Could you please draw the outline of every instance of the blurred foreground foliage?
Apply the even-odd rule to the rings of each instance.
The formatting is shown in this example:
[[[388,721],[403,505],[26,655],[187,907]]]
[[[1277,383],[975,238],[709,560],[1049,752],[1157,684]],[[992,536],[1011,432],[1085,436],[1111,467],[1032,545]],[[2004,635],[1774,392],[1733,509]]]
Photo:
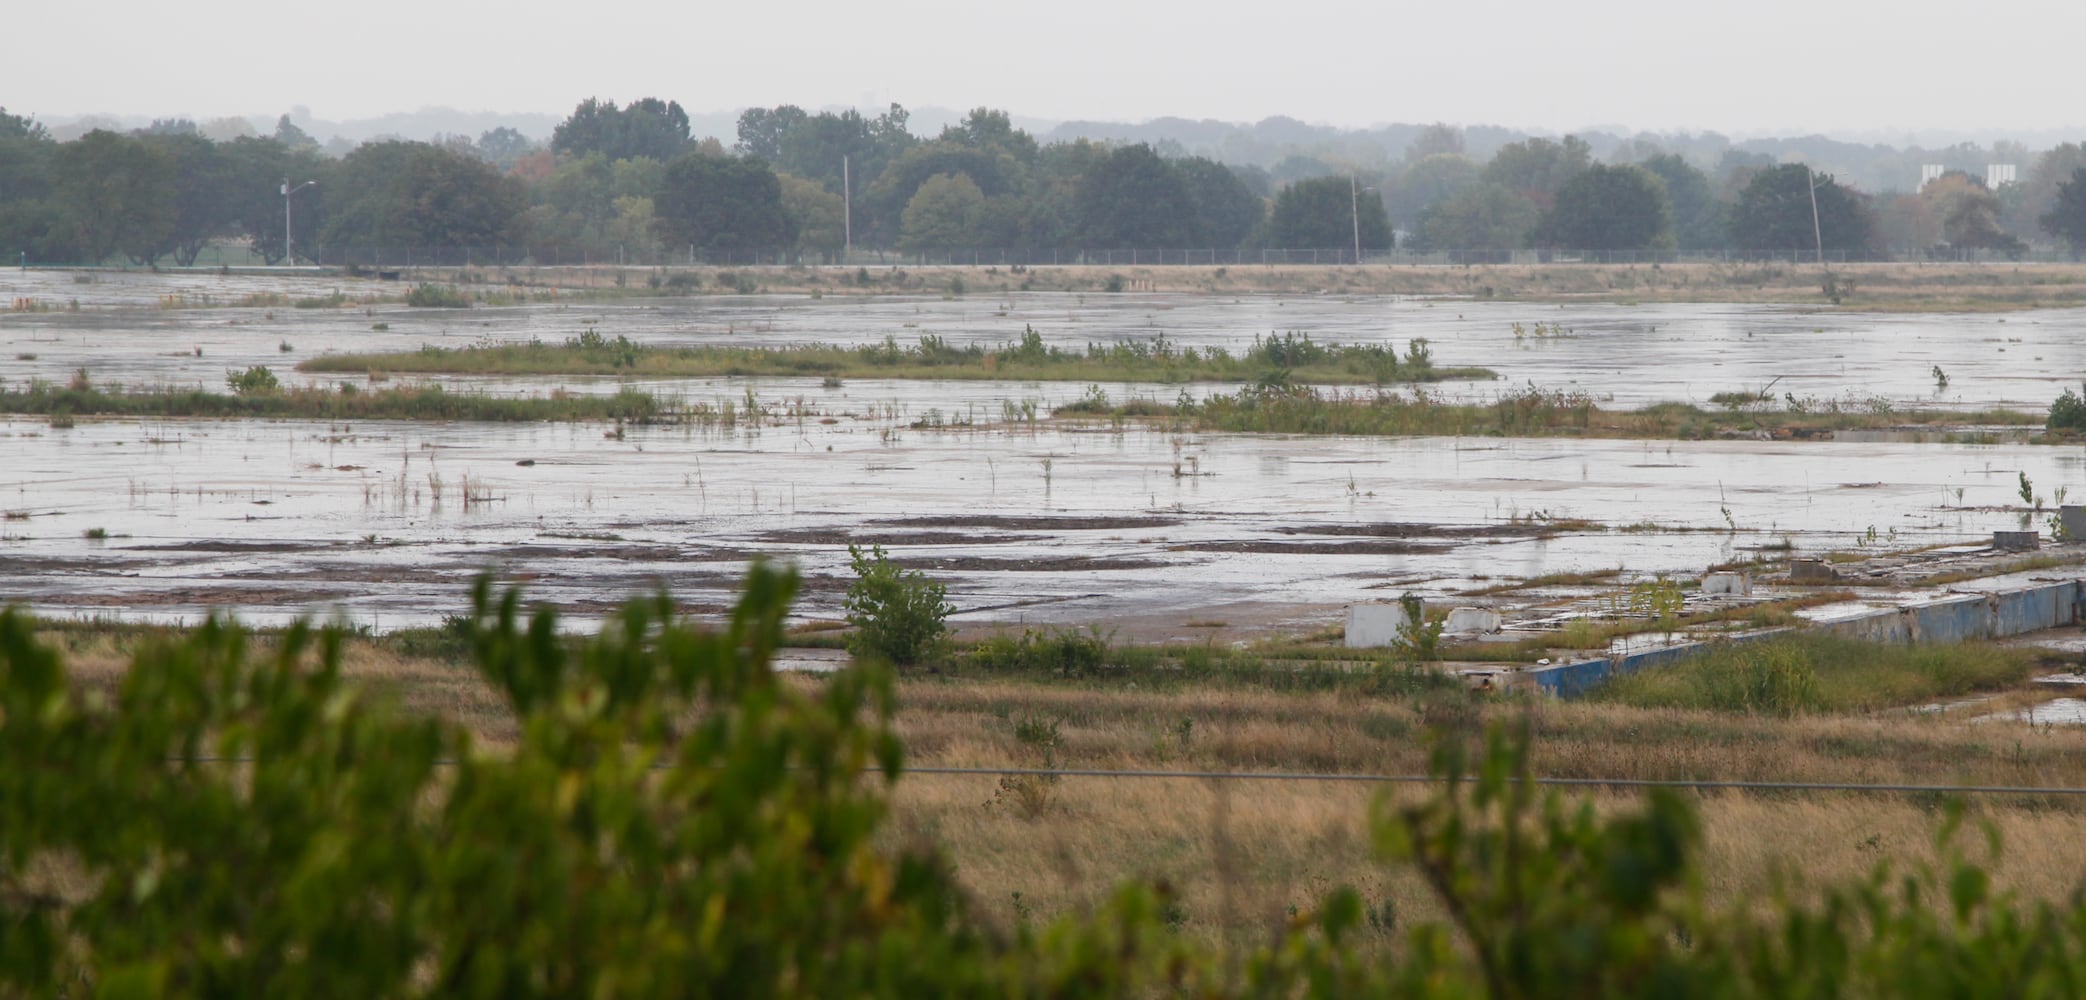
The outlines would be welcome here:
[[[1986,872],[1950,846],[1958,813],[1942,829],[1944,863],[1717,909],[1704,904],[1692,871],[1700,833],[1686,797],[1658,791],[1635,811],[1601,811],[1528,782],[1525,734],[1495,729],[1475,756],[1446,741],[1435,765],[1450,780],[1417,804],[1378,803],[1371,829],[1386,863],[1415,865],[1451,920],[1411,926],[1388,948],[1363,928],[1390,922],[1351,889],[1336,890],[1270,942],[1236,954],[1189,942],[1168,927],[1166,886],[1126,884],[1100,910],[1006,928],[983,914],[930,844],[891,850],[875,843],[901,765],[890,672],[872,663],[803,687],[782,682],[769,668],[797,582],[794,572],[756,566],[727,626],[711,631],[677,620],[666,595],[634,600],[599,634],[578,641],[559,633],[554,615],[480,582],[468,634],[477,669],[507,697],[519,725],[513,745],[480,745],[455,722],[406,715],[342,682],[342,633],[297,626],[264,651],[223,620],[145,648],[112,691],[74,683],[22,613],[0,613],[0,995],[577,996],[816,995],[1536,996],[2078,995],[2086,984],[2086,902],[2029,904],[1991,890]]]

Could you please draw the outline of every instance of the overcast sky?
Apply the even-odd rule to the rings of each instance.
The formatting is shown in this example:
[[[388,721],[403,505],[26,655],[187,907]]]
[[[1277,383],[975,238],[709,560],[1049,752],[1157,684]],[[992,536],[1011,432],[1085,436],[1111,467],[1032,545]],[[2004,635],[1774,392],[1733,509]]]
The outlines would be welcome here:
[[[1215,0],[800,0],[790,3],[359,0],[343,3],[18,0],[1,16],[0,107],[38,115],[267,116],[304,104],[319,118],[350,119],[428,107],[565,114],[580,98],[670,97],[696,113],[756,105],[1001,107],[1025,118],[1139,120],[1164,115],[1249,121],[1276,114],[1343,126],[1440,120],[1558,130],[1598,125],[1752,133],[2047,129],[2086,125],[2086,84],[2075,49],[2086,28],[2086,1],[2031,0],[1989,6],[1934,0],[1754,0],[1714,4],[1676,0],[1482,0],[1244,3]]]

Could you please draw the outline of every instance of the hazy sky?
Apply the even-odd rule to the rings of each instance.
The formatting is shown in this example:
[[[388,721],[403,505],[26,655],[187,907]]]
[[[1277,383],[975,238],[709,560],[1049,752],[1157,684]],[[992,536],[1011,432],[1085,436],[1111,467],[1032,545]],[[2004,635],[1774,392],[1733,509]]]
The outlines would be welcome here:
[[[930,0],[754,2],[357,0],[344,3],[17,0],[1,18],[0,107],[52,117],[90,113],[268,117],[302,104],[323,119],[357,118],[426,107],[564,113],[585,96],[674,98],[695,113],[771,104],[1001,107],[1025,118],[1135,120],[1164,115],[1248,121],[1277,113],[1340,126],[1435,120],[1561,130],[1597,124],[1737,132],[2054,129],[2086,124],[2086,84],[2075,51],[2086,25],[2082,0],[2022,0],[1985,6],[1936,0],[1757,0],[1712,4],[1679,0],[1483,0],[1245,3],[1204,0]]]

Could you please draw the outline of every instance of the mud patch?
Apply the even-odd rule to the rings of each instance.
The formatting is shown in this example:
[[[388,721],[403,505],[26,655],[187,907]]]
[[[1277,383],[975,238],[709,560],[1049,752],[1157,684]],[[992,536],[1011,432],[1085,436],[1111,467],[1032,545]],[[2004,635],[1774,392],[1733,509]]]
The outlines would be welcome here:
[[[889,547],[935,545],[993,545],[1045,541],[1047,536],[1031,534],[986,534],[959,532],[883,532],[854,531],[838,528],[775,529],[756,536],[759,541],[772,544],[824,545],[838,547],[849,545],[878,545]]]
[[[1056,531],[1148,529],[1170,527],[1182,523],[1179,518],[1128,516],[1056,517],[1050,516],[945,515],[878,520],[869,523],[906,527],[937,528],[981,527],[1012,531]]]
[[[184,552],[254,554],[277,553],[300,553],[336,548],[331,544],[296,542],[244,542],[228,540],[197,540],[184,542],[125,546],[133,551],[156,552]]]
[[[1217,552],[1280,555],[1395,555],[1445,552],[1453,548],[1451,544],[1391,541],[1285,542],[1266,540],[1239,540],[1184,543],[1167,546],[1169,552]]]
[[[338,601],[350,595],[340,591],[314,591],[229,587],[225,588],[177,588],[142,592],[52,595],[39,597],[37,602],[61,606],[126,608],[192,605],[209,606],[233,606],[256,605],[290,606]]]
[[[1412,538],[1528,538],[1556,532],[1557,527],[1539,523],[1521,523],[1478,525],[1450,525],[1408,522],[1381,522],[1383,523],[1286,526],[1275,529],[1281,534],[1294,535],[1407,539]]]
[[[1109,570],[1142,570],[1160,568],[1174,564],[1161,560],[1138,558],[1114,558],[1090,556],[1076,556],[1033,558],[993,558],[969,556],[895,558],[890,561],[908,569],[959,571],[994,571],[1055,573]]]

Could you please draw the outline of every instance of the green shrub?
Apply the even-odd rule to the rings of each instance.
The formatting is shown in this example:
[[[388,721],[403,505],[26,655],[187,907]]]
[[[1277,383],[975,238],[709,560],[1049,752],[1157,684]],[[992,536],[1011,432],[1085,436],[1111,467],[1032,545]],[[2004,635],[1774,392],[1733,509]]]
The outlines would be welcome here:
[[[2086,430],[2086,398],[2067,387],[2050,406],[2046,426],[2047,430]]]
[[[1439,658],[1439,642],[1446,625],[1445,619],[1440,617],[1428,618],[1421,597],[1407,592],[1398,599],[1406,619],[1397,628],[1399,644],[1417,661],[1430,662]]]
[[[471,300],[454,285],[444,285],[422,282],[407,292],[405,303],[409,306],[427,308],[468,308],[471,304]]]
[[[279,378],[267,366],[252,366],[242,371],[228,371],[226,380],[228,388],[237,395],[248,396],[273,394],[280,390]]]
[[[850,586],[845,599],[846,620],[855,628],[848,641],[849,651],[859,658],[879,659],[900,665],[915,665],[941,649],[947,638],[946,618],[955,609],[945,601],[946,587],[915,570],[904,570],[889,560],[881,545],[867,551],[850,544],[851,565],[858,579]]]
[[[1107,635],[1097,630],[1054,629],[1046,631],[1026,630],[1017,638],[999,634],[980,643],[970,651],[968,659],[971,664],[987,670],[1048,673],[1067,678],[1089,676],[1108,664],[1110,643]]]

